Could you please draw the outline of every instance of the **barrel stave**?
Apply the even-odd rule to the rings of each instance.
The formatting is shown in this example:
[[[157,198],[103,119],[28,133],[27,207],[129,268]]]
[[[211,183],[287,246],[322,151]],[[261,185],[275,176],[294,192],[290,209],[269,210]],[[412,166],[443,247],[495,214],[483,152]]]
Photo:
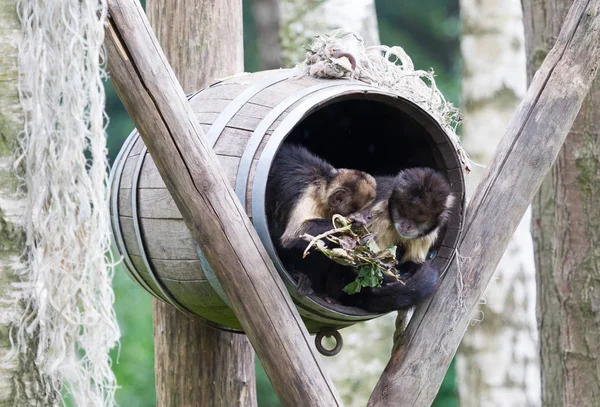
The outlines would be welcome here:
[[[164,288],[189,310],[205,319],[237,329],[242,329],[233,313],[213,289],[198,259],[193,239],[149,154],[145,150],[142,140],[138,136],[128,156],[123,158],[123,168],[119,183],[118,218],[126,249],[139,276],[157,293],[162,292],[156,287],[150,272],[154,272]],[[334,87],[343,86],[351,93],[352,82],[345,80],[323,80],[305,76],[285,79],[286,71],[274,70],[254,74],[237,76],[208,87],[192,97],[190,103],[202,130],[207,134],[211,129],[211,125],[219,120],[225,125],[215,141],[214,148],[228,182],[235,189],[242,157],[252,160],[244,193],[247,213],[252,214],[252,189],[258,162],[271,136],[287,116],[308,99],[297,95],[301,92],[313,94],[322,91],[318,86]],[[432,134],[430,142],[436,168],[446,171],[454,190],[464,199],[464,179],[453,145],[439,131],[439,126],[431,117],[419,123]],[[334,311],[323,302],[317,301],[323,307],[322,311],[298,308],[310,332],[315,332],[322,327],[343,327],[374,316],[339,308]],[[450,261],[454,261],[454,251],[462,225],[462,209],[452,216],[434,264],[444,269]],[[141,236],[136,236],[133,224],[132,188],[136,188],[137,199],[136,208]],[[267,115],[275,119],[262,134],[253,134]],[[257,141],[261,138],[255,152],[245,156],[250,138]],[[137,163],[144,158],[137,185],[133,185]],[[403,111],[418,114],[419,108],[409,104],[402,107]],[[141,255],[145,251],[151,270],[148,270]],[[241,105],[236,100],[241,94],[248,99]],[[269,114],[278,105],[281,113]],[[232,118],[226,123],[222,120],[223,115]],[[140,240],[144,245],[143,252],[138,245]]]

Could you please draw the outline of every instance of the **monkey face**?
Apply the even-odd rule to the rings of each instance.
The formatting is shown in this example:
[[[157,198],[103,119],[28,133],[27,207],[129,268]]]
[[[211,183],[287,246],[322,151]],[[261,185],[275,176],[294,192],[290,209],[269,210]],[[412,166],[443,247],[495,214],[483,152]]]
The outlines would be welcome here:
[[[334,179],[330,184],[328,191],[328,203],[332,214],[338,214],[345,216],[361,211],[369,206],[374,200],[376,196],[376,182],[374,178],[368,174],[357,170],[340,169]]]
[[[396,233],[404,238],[413,239],[425,236],[436,226],[436,219],[437,218],[423,215],[420,216],[414,212],[413,208],[401,208],[395,205],[390,202],[390,214]]]
[[[442,175],[429,168],[412,168],[400,172],[394,182],[394,187],[389,202],[389,213],[395,230],[400,236],[412,239],[425,236],[438,227],[444,224],[449,214],[453,201],[449,184]]]

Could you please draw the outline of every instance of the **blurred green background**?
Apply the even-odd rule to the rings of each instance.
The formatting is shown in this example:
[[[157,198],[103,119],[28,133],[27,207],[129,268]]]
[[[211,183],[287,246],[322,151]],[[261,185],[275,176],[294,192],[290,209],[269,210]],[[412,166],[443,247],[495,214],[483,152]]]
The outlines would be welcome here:
[[[376,4],[381,44],[402,46],[411,57],[417,69],[435,69],[437,83],[447,99],[458,105],[460,82],[460,57],[459,42],[460,26],[458,0],[375,0]],[[117,392],[117,401],[121,406],[134,407],[146,407],[155,406],[154,360],[151,296],[131,281],[121,267],[116,271],[113,285],[116,296],[115,306],[122,334],[120,349],[115,349],[112,354],[113,366],[120,388]],[[110,121],[108,128],[108,140],[109,158],[111,165],[124,141],[134,127],[110,83],[106,81],[107,104],[106,108]],[[251,0],[243,0],[244,14],[245,70],[250,73],[261,70],[255,39]],[[451,366],[435,402],[435,407],[451,407],[458,406],[454,367]],[[274,407],[280,405],[261,366],[257,360],[257,381],[258,403],[259,407]]]

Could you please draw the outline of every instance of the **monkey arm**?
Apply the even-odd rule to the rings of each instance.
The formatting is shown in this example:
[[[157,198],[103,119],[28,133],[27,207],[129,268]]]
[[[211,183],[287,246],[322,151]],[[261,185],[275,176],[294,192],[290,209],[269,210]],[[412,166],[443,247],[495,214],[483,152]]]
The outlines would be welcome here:
[[[403,282],[396,281],[390,282],[385,282],[380,288],[363,288],[358,294],[346,295],[343,299],[344,304],[347,305],[361,308],[369,312],[385,313],[397,310],[406,309],[418,304],[432,295],[437,288],[439,276],[438,270],[428,262],[420,265],[416,263],[408,262],[404,264],[408,271],[414,274]]]

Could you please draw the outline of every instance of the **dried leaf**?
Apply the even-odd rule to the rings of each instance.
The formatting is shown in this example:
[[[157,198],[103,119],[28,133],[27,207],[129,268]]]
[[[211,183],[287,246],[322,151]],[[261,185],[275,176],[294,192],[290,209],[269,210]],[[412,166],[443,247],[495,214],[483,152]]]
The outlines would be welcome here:
[[[383,281],[384,274],[395,280],[399,280],[395,267],[398,263],[395,257],[396,247],[394,246],[381,250],[374,239],[376,235],[369,232],[362,222],[354,222],[352,218],[348,218],[338,215],[334,215],[331,230],[317,236],[304,235],[301,237],[309,242],[304,254],[304,258],[311,249],[316,249],[337,263],[353,268],[357,275],[356,280],[344,287],[343,291],[351,295],[360,291],[361,287],[379,287]],[[331,249],[325,244],[323,238],[340,247]]]

